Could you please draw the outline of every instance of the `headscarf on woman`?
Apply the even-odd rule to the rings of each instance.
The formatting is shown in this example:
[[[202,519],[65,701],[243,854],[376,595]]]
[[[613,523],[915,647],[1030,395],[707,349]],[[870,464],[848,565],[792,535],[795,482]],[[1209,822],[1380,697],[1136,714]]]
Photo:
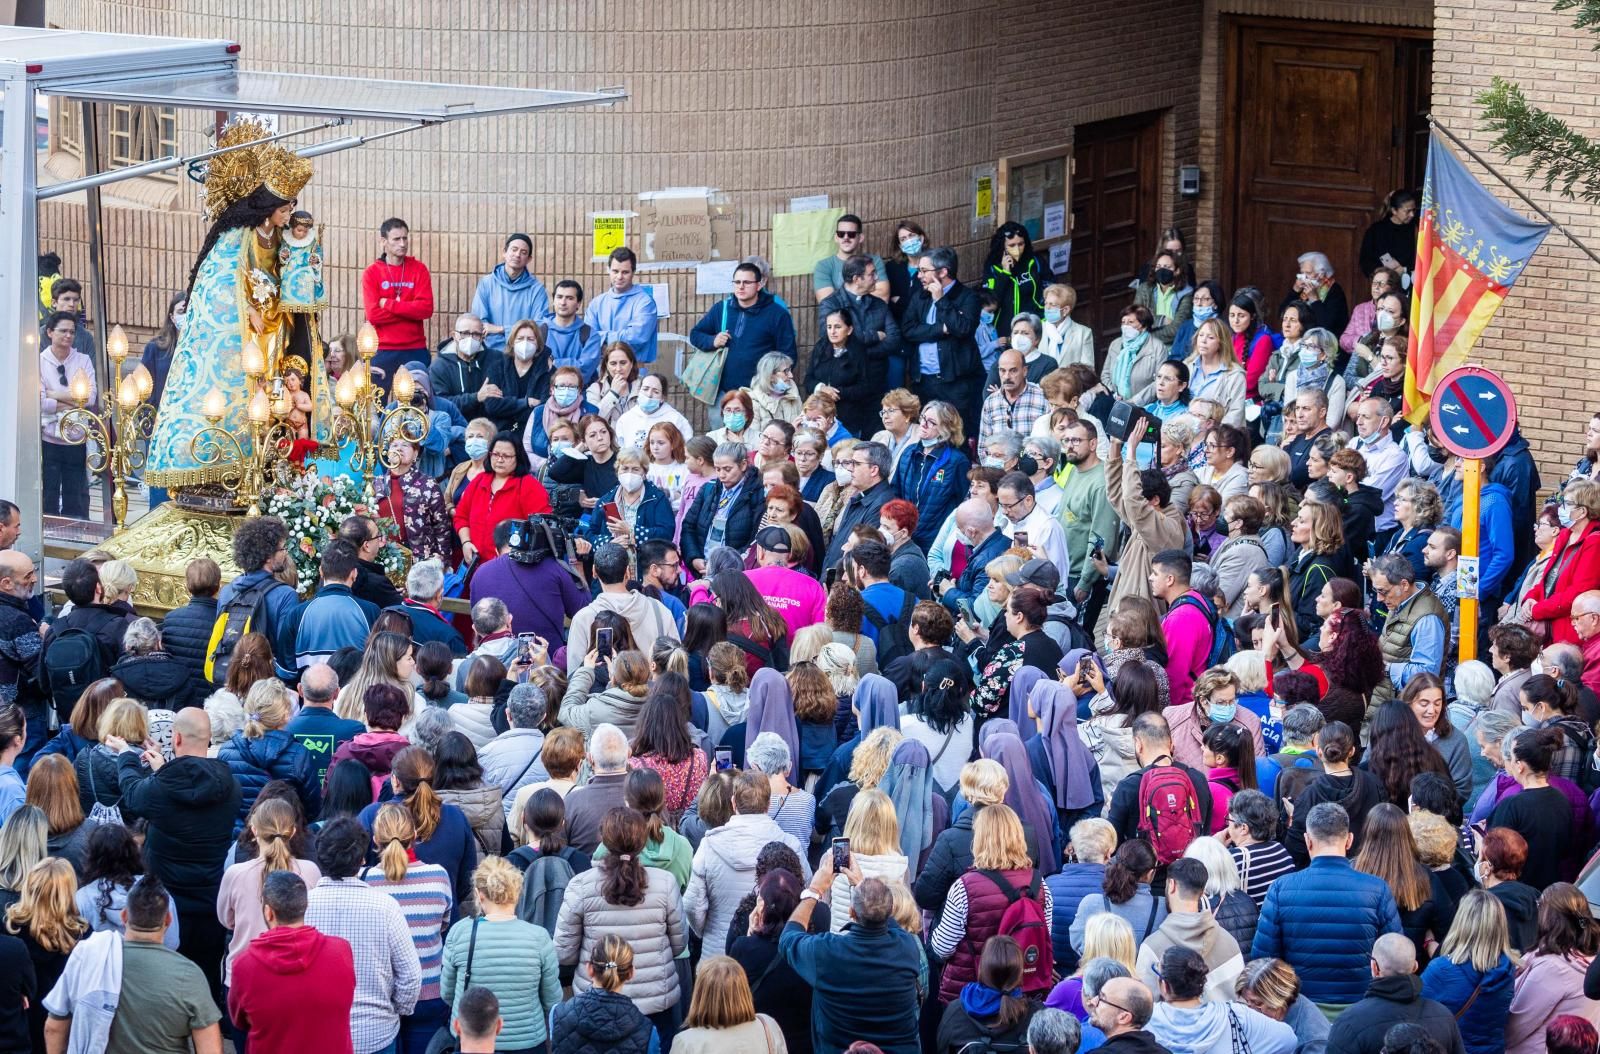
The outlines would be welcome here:
[[[1040,850],[1041,873],[1046,876],[1053,874],[1059,869],[1059,856],[1054,847],[1057,823],[1053,810],[1049,809],[1034,777],[1025,747],[1013,722],[1004,722],[1009,728],[996,729],[999,720],[985,723],[981,736],[980,756],[999,762],[1010,779],[1004,801],[1035,834]]]
[[[856,689],[854,701],[858,715],[859,739],[863,740],[874,730],[885,725],[899,730],[898,692],[893,683],[883,676],[874,673],[863,676]]]
[[[1077,811],[1090,807],[1094,801],[1093,774],[1095,763],[1092,753],[1077,732],[1077,702],[1070,689],[1056,681],[1044,681],[1035,686],[1028,698],[1033,712],[1038,715],[1040,730],[1054,785],[1056,808],[1065,811]]]
[[[923,854],[929,849],[941,826],[936,817],[934,799],[939,797],[932,777],[931,758],[925,746],[916,740],[904,740],[896,747],[880,787],[890,798],[894,805],[899,823],[901,848],[914,873],[919,869]]]
[[[762,732],[774,732],[789,746],[791,758],[801,758],[799,736],[794,710],[792,694],[785,677],[769,667],[763,667],[756,672],[749,689],[749,705],[746,717],[745,746],[747,751]]]
[[[1025,742],[1037,733],[1034,723],[1028,719],[1027,702],[1034,687],[1046,674],[1033,666],[1023,666],[1014,673],[1009,688],[1007,718],[1018,726],[1019,733]]]

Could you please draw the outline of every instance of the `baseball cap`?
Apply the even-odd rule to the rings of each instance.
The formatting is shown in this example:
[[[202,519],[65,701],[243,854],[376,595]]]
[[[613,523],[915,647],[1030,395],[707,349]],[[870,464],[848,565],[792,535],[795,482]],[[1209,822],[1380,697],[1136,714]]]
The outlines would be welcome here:
[[[1037,586],[1052,594],[1056,593],[1060,586],[1060,574],[1055,564],[1049,560],[1035,558],[1027,561],[1016,571],[1006,574],[1005,581],[1013,587],[1027,585]]]
[[[759,531],[755,540],[757,545],[768,552],[777,553],[791,553],[791,541],[788,533],[784,528],[776,526],[768,526]]]

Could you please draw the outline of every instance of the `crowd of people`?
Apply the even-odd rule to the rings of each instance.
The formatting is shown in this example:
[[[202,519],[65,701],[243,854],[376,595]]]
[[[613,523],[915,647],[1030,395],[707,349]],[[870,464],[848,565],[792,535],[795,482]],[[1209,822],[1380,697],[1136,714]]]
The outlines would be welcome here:
[[[1400,414],[1416,197],[1397,191],[1369,233],[1370,297],[1353,307],[1324,254],[1307,251],[1281,300],[1196,279],[1182,234],[1165,231],[1105,349],[1017,224],[1002,225],[972,279],[911,220],[880,257],[848,213],[814,275],[818,344],[797,354],[795,316],[752,257],[691,336],[720,366],[708,407],[668,401],[680,388],[658,371],[654,307],[625,248],[608,260],[610,287],[585,308],[578,282],[545,287],[528,269],[533,240],[515,233],[440,350],[427,350],[432,284],[395,219],[362,286],[385,370],[411,369],[438,426],[382,484],[383,519],[353,515],[321,554],[318,582],[296,582],[278,519],[245,519],[234,533],[232,582],[205,558],[188,567],[189,602],[156,622],[133,609],[134,568],[92,551],[61,572],[65,605],[44,620],[36,565],[13,547],[20,514],[0,510],[0,1051],[302,1051],[978,1052],[1595,1052],[1600,1045],[1600,875],[1590,857],[1600,835],[1600,414],[1585,433],[1585,455],[1549,500],[1521,435],[1484,465],[1473,621],[1461,604],[1462,466]],[[390,538],[416,556],[402,584],[375,561]],[[445,610],[446,573],[465,568],[470,619]],[[76,355],[65,315],[42,354]],[[1466,638],[1489,660],[1456,661]]]

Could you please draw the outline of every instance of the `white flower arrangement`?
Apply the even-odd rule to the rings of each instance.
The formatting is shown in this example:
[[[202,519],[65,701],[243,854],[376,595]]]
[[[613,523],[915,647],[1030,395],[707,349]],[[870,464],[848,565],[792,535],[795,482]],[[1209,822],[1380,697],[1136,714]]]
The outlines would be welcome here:
[[[328,477],[307,471],[291,486],[277,488],[264,497],[263,512],[283,519],[289,531],[288,550],[295,563],[303,591],[309,593],[317,580],[321,553],[336,537],[340,524],[351,515],[374,516],[385,538],[392,538],[398,531],[393,520],[377,518],[375,507],[368,503],[360,482],[344,476]],[[391,580],[407,571],[409,560],[405,548],[389,540],[378,553],[377,561]]]

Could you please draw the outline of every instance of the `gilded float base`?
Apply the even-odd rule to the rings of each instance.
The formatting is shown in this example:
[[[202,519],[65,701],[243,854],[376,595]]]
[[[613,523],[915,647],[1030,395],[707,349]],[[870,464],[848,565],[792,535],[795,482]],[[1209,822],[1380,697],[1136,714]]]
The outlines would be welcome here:
[[[137,609],[167,611],[185,605],[190,598],[184,583],[188,563],[206,555],[219,565],[224,584],[241,573],[231,553],[234,530],[245,519],[242,512],[230,515],[185,508],[170,500],[151,511],[96,548],[131,563],[138,573],[138,582],[132,600]]]

